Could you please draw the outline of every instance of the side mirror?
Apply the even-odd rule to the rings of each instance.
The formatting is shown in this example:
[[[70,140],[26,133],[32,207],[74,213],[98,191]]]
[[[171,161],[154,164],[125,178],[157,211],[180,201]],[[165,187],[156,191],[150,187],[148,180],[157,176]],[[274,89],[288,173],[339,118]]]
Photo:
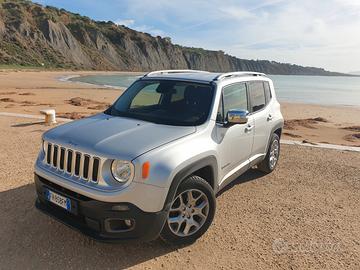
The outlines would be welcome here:
[[[248,118],[249,112],[246,110],[229,110],[227,113],[226,120],[227,118],[227,123],[228,125],[241,124],[245,124],[248,122]]]

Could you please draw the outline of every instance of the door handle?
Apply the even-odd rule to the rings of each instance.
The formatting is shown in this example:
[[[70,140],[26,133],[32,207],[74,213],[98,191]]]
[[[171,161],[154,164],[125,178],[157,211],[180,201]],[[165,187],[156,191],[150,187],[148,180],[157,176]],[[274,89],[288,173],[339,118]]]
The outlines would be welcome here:
[[[273,117],[270,113],[267,118],[267,121],[271,121],[273,118]]]
[[[247,125],[245,128],[245,132],[249,132],[255,127],[252,125]]]

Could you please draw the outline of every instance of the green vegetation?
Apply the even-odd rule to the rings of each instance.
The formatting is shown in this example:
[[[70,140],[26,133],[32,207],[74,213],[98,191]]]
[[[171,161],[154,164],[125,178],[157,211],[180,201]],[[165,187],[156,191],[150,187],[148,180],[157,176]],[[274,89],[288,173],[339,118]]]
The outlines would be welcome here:
[[[264,72],[270,74],[319,75],[342,75],[338,73],[332,73],[322,69],[265,61],[240,59],[226,54],[222,51],[214,51],[191,47],[185,47],[173,44],[170,37],[151,36],[147,33],[138,32],[124,26],[119,26],[110,21],[95,21],[85,16],[50,6],[45,7],[27,0],[0,0],[0,67],[14,69],[64,69],[113,70],[144,71],[159,69],[201,69],[215,71],[248,70]]]

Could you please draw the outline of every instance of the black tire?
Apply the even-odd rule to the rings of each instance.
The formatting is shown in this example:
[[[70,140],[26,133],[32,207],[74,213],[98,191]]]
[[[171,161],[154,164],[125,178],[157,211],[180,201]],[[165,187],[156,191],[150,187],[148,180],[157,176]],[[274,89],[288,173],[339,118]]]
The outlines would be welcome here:
[[[213,220],[215,212],[216,206],[216,201],[213,189],[204,179],[198,176],[190,176],[181,183],[178,188],[171,204],[171,208],[180,202],[179,200],[180,194],[184,202],[186,200],[188,192],[192,192],[192,194],[200,194],[198,200],[205,199],[204,194],[207,200],[208,206],[206,209],[207,214],[206,218],[203,218],[202,222],[197,222],[198,224],[202,223],[194,233],[187,235],[179,236],[173,232],[174,228],[171,229],[169,223],[169,219],[174,212],[180,216],[175,218],[179,218],[184,219],[184,216],[180,217],[184,212],[177,210],[169,211],[167,218],[161,233],[160,234],[160,238],[166,242],[172,244],[179,245],[190,244],[194,242],[205,233],[211,224]],[[179,227],[183,226],[182,228],[186,226],[188,221],[183,221],[182,220],[183,224],[177,223]],[[191,216],[195,221],[196,216]],[[198,201],[194,203],[195,207]]]
[[[266,156],[257,166],[258,170],[259,170],[265,173],[270,173],[276,168],[280,155],[280,140],[279,136],[275,133],[273,133],[271,138]],[[278,147],[278,151],[275,164],[274,166],[271,162],[271,159],[272,145],[275,143],[273,142],[277,143]]]

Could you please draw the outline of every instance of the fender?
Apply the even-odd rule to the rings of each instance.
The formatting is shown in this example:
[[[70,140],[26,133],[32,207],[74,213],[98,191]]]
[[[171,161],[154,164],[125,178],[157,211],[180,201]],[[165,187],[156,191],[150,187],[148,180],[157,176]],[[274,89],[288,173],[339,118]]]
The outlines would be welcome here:
[[[279,122],[275,125],[274,126],[272,129],[271,134],[275,132],[275,130],[279,129],[279,128],[283,129],[284,123],[284,121],[281,121]]]
[[[276,130],[281,128],[282,129],[283,129],[284,123],[284,121],[281,121],[279,122],[275,125],[274,126],[271,131],[267,144],[266,151],[267,154],[268,150],[268,149],[270,145],[270,141],[272,137],[272,135]],[[279,137],[281,137],[280,135]]]
[[[165,202],[163,210],[167,210],[171,207],[171,203],[179,186],[183,180],[184,180],[193,173],[198,170],[205,167],[210,166],[212,170],[213,177],[213,181],[209,184],[213,187],[215,195],[217,191],[217,186],[218,166],[217,159],[213,156],[210,156],[203,158],[189,165],[178,172],[173,179],[168,192]]]

